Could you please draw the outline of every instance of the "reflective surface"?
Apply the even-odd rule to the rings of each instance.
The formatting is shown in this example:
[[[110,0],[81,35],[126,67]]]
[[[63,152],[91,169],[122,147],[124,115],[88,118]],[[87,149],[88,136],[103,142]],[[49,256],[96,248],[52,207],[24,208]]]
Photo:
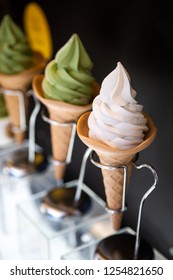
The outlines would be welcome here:
[[[57,219],[58,216],[52,215],[45,215],[42,211],[42,203],[49,193],[51,195],[51,190],[38,193],[34,195],[29,199],[18,204],[19,231],[20,245],[23,259],[58,259],[66,252],[82,244],[81,233],[83,236],[84,232],[83,227],[89,225],[96,219],[106,214],[107,215],[106,211],[103,207],[104,203],[90,188],[83,184],[81,202],[79,203],[82,214],[73,216],[69,215],[62,216]],[[78,180],[66,182],[64,186],[68,189],[68,194],[72,193],[73,196],[70,195],[70,201],[74,197],[76,187],[78,183]],[[54,198],[57,202],[60,199],[55,196]],[[58,213],[56,208],[56,211],[52,214]],[[65,195],[61,189],[63,195],[61,197]],[[30,246],[27,245],[29,241]]]
[[[76,217],[84,214],[88,212],[90,209],[92,205],[90,196],[89,196],[84,192],[82,192],[80,198],[78,202],[75,202],[76,187],[69,188],[65,188],[65,185],[64,187],[52,189],[43,199],[41,202],[41,212],[46,214],[45,215],[50,219],[57,220],[57,221],[63,218],[68,217]]]
[[[135,235],[130,234],[126,233],[121,233],[119,234],[115,234],[105,238],[105,239],[101,240],[96,247],[94,259],[114,260],[133,260],[135,256],[134,257],[135,245]],[[148,242],[142,239],[140,240],[139,253],[136,259],[145,260],[152,260],[154,255],[152,247],[150,246]]]
[[[123,259],[124,258],[131,259],[133,255],[134,244],[134,240],[135,233],[131,228],[127,227],[125,227],[112,234],[107,233],[104,238],[98,238],[80,246],[63,255],[61,259],[68,260],[87,260],[102,259],[106,259],[105,257],[107,257],[107,259]],[[144,253],[140,253],[142,254],[140,256],[151,257],[154,261],[155,259],[160,260],[164,260],[165,258],[163,255],[158,252],[155,248],[151,249],[152,248],[144,243],[141,247],[145,247]],[[117,245],[117,247],[114,243],[110,243],[115,241],[114,240],[110,240],[110,236],[116,236],[125,236],[121,239],[125,238],[127,247],[124,249],[125,253],[122,252],[122,247],[121,249],[122,243]],[[102,242],[103,240],[107,240],[109,244],[109,245],[105,251],[105,246]],[[131,237],[129,238],[132,242],[132,244],[129,244],[126,238],[126,234],[127,235]],[[115,247],[121,251],[116,250],[116,252],[114,251]],[[117,237],[117,241],[119,241],[119,237]],[[98,252],[98,247],[99,249],[99,255]]]
[[[18,177],[22,177],[26,175],[29,175],[33,173],[40,172],[46,169],[48,164],[48,161],[46,156],[41,150],[36,152],[35,154],[35,158],[34,162],[29,162],[28,157],[28,149],[24,150],[19,150],[13,153],[8,159],[4,161],[3,166],[3,172],[11,176]]]

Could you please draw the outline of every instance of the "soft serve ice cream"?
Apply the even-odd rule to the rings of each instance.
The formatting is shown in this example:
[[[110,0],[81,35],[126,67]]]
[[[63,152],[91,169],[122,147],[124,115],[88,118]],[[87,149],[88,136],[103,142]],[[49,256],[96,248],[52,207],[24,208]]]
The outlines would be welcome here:
[[[91,103],[93,98],[94,92],[93,83],[94,79],[91,74],[91,70],[93,65],[78,35],[74,33],[69,40],[57,53],[54,60],[51,61],[47,66],[45,70],[45,78],[43,81],[42,85],[44,92],[45,98],[53,99],[71,104],[76,105],[82,106]]]
[[[2,88],[3,93],[5,93],[5,99],[9,114],[11,122],[12,128],[16,142],[22,143],[26,136],[27,125],[29,118],[29,105],[30,99],[27,93],[31,86],[33,77],[44,69],[46,65],[46,61],[42,54],[31,49],[27,39],[27,35],[23,31],[12,19],[9,15],[5,15],[3,19],[0,26],[0,85]]]
[[[23,71],[33,66],[33,53],[30,47],[25,34],[24,33],[19,27],[12,19],[9,15],[5,15],[3,19],[0,26],[0,73],[8,74],[10,75],[18,73]]]
[[[136,98],[137,93],[131,86],[129,76],[127,72],[119,61],[116,68],[103,80],[101,87],[100,94],[94,99],[93,104],[93,110],[89,117],[88,121],[89,131],[89,137],[103,142],[109,146],[120,149],[125,150],[133,148],[142,142],[144,138],[145,133],[148,129],[147,124],[147,120],[144,116],[142,112],[143,106],[137,103]]]
[[[74,33],[67,42],[57,53],[54,59],[46,65],[45,75],[38,75],[34,77],[33,86],[34,91],[37,97],[47,108],[49,113],[49,118],[58,125],[51,124],[50,128],[51,132],[51,137],[52,155],[55,162],[55,178],[60,182],[63,180],[67,164],[71,156],[69,152],[70,151],[69,146],[72,150],[71,139],[73,140],[76,124],[79,118],[83,113],[91,110],[92,106],[92,101],[98,92],[99,86],[91,74],[91,70],[93,65],[78,35]]]
[[[106,198],[107,207],[110,211],[113,229],[118,230],[121,226],[124,208],[124,186],[126,191],[130,181],[134,161],[136,158],[137,153],[145,149],[152,143],[156,135],[157,129],[149,115],[143,112],[143,106],[137,103],[136,99],[136,93],[131,87],[129,75],[121,64],[119,62],[116,69],[109,74],[103,81],[99,95],[93,100],[93,110],[82,115],[78,121],[77,126],[77,131],[78,135],[83,142],[98,155],[100,164],[102,164],[97,166],[101,168]]]

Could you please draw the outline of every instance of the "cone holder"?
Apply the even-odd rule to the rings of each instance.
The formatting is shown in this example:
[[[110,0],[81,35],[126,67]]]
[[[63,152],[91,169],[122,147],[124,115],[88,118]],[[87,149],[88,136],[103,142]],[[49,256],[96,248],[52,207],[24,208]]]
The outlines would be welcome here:
[[[72,130],[70,139],[69,144],[66,160],[67,161],[61,161],[53,159],[52,160],[53,165],[65,165],[70,163],[71,161],[73,149],[75,139],[76,131],[76,123],[74,122],[70,122],[62,123],[51,119],[47,116],[46,115],[44,109],[42,109],[41,113],[42,119],[46,122],[51,125],[65,127],[72,126]]]
[[[47,214],[47,218],[58,220],[60,220],[69,215],[75,216],[79,214],[78,207],[80,203],[80,200],[82,196],[82,187],[85,171],[86,164],[89,154],[88,150],[84,156],[82,162],[79,178],[76,189],[73,193],[71,188],[66,188],[62,180],[58,180],[56,185],[45,197],[41,205],[41,209],[42,213]],[[62,123],[51,119],[45,114],[45,110],[42,108],[41,115],[42,119],[50,125],[65,127],[72,126],[72,130],[69,143],[66,160],[62,161],[52,159],[52,163],[54,166],[59,165],[65,165],[70,163],[71,161],[74,144],[76,132],[76,122],[70,122]],[[52,201],[54,196],[61,197],[56,203]],[[89,200],[89,196],[85,196],[85,201]],[[69,204],[73,204],[71,208],[68,207]],[[59,205],[63,206],[63,208],[59,209]]]
[[[75,219],[75,217],[82,214],[83,210],[81,210],[81,200],[84,205],[88,205],[88,210],[90,203],[90,195],[85,195],[83,188],[84,184],[84,178],[86,166],[87,161],[91,150],[87,149],[83,157],[81,167],[79,174],[79,177],[76,184],[73,186],[76,188],[67,188],[65,183],[61,180],[56,180],[56,184],[51,189],[45,196],[42,200],[40,207],[41,212],[46,216],[48,220],[54,221],[56,222],[61,220],[70,215]],[[66,160],[62,161],[51,159],[51,162],[54,166],[59,165],[65,165],[71,162],[76,132],[76,122],[69,122],[63,123],[50,119],[46,114],[44,108],[41,111],[41,116],[44,121],[51,125],[60,126],[65,127],[72,126],[72,130],[69,143]],[[100,198],[100,202],[103,206],[103,202]]]
[[[82,200],[82,203],[88,205],[88,208],[90,208],[90,197],[93,197],[101,206],[104,210],[104,201],[91,191],[88,191],[87,196],[83,196],[84,194],[85,188],[84,179],[86,168],[87,161],[89,157],[91,150],[89,147],[85,152],[83,157],[82,159],[81,168],[80,168],[78,180],[71,181],[69,182],[54,188],[49,191],[45,196],[42,201],[41,206],[40,208],[42,213],[47,214],[47,217],[53,221],[53,220],[57,222],[63,219],[69,215],[74,216],[74,217],[82,214],[83,211],[81,211],[80,206]],[[58,200],[56,203],[54,202],[50,199],[49,198],[47,202],[47,197],[49,197],[50,193],[53,197],[54,193],[57,197],[58,195]],[[59,203],[60,201],[60,208],[63,204],[64,207],[68,206],[68,204],[72,204],[72,208],[70,209],[70,213],[68,213],[68,209],[59,208],[58,202]],[[73,215],[71,215],[71,213],[74,209],[75,210]],[[75,185],[75,189],[72,193],[72,189]],[[69,185],[69,183],[71,187],[65,187]],[[62,199],[61,201],[61,197],[62,195]],[[45,203],[45,199],[46,197],[46,201]],[[68,197],[71,196],[70,198]],[[90,209],[86,210],[87,211]]]
[[[10,90],[2,88],[1,89],[2,94],[7,95],[14,96],[18,97],[19,101],[19,109],[20,123],[20,127],[13,126],[12,128],[12,132],[14,133],[18,132],[22,132],[26,131],[27,126],[26,123],[26,114],[25,109],[24,96],[22,92],[23,91],[15,90]]]
[[[14,154],[15,160],[13,158],[8,160],[4,162],[4,173],[7,174],[11,175],[15,177],[22,177],[29,174],[35,173],[37,168],[36,163],[35,165],[36,159],[36,154],[41,154],[42,156],[42,152],[41,149],[38,149],[38,145],[36,148],[35,137],[35,125],[37,116],[40,109],[40,103],[35,97],[32,90],[28,90],[26,94],[27,94],[27,97],[32,96],[34,100],[34,108],[31,114],[29,121],[29,130],[28,149],[26,150],[22,150],[15,155]],[[26,120],[26,114],[24,101],[24,97],[22,91],[16,91],[4,89],[2,87],[2,93],[5,95],[17,96],[19,99],[19,109],[20,123],[20,127],[17,127],[13,126],[12,129],[13,133],[26,131],[27,127]],[[43,163],[45,160],[45,166],[47,161],[48,160],[46,160],[43,155]]]
[[[140,203],[137,222],[135,239],[134,254],[134,259],[138,259],[140,244],[140,234],[141,224],[142,212],[144,204],[145,201],[155,188],[158,183],[158,176],[154,168],[150,165],[145,163],[140,165],[139,165],[135,162],[133,162],[133,166],[137,169],[147,168],[152,174],[154,179],[154,182],[152,186],[146,191],[141,200]],[[104,165],[94,160],[94,155],[95,151],[91,150],[90,155],[90,161],[97,167],[103,169],[110,170],[119,169],[123,169],[124,173],[123,187],[122,204],[121,208],[118,210],[110,209],[106,204],[105,207],[106,211],[110,214],[113,215],[111,214],[121,213],[127,210],[127,206],[125,205],[125,201],[127,190],[127,184],[128,166],[126,165],[118,165],[116,166]]]

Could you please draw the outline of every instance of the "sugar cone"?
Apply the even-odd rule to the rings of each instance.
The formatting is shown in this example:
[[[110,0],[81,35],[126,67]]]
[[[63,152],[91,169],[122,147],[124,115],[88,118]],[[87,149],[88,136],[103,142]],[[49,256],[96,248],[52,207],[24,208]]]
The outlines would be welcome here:
[[[36,75],[33,80],[33,89],[36,96],[40,101],[43,104],[47,107],[49,114],[50,120],[57,121],[61,123],[75,122],[76,123],[79,117],[85,112],[91,110],[92,103],[85,106],[81,106],[73,105],[67,103],[45,98],[42,87],[42,81],[45,75]],[[54,159],[63,163],[65,163],[67,156],[69,145],[72,130],[72,126],[68,126],[64,127],[61,126],[51,125],[51,134],[52,154]],[[59,164],[54,167],[56,180],[63,180],[66,168],[66,164]],[[96,94],[99,92],[99,86],[95,82],[94,87]]]
[[[88,123],[89,111],[80,117],[77,124],[77,131],[78,135],[83,142],[89,147],[96,152],[99,157],[101,164],[114,166],[127,165],[128,167],[128,171],[127,182],[129,183],[131,175],[132,168],[132,164],[136,154],[148,147],[154,140],[156,135],[157,129],[153,122],[151,118],[146,114],[145,115],[149,129],[145,136],[144,141],[140,144],[134,148],[129,150],[123,150],[117,149],[110,147],[105,144],[90,138],[89,139],[88,132],[89,132]],[[124,175],[123,173],[123,169],[118,169],[110,170],[102,169],[103,181],[104,183],[106,199],[108,208],[115,210],[120,210],[122,204],[123,182]],[[112,225],[115,230],[118,230],[121,226],[122,217],[123,213],[118,213],[111,215]]]
[[[0,84],[4,89],[8,90],[17,91],[21,91],[24,97],[24,102],[26,117],[26,121],[28,117],[28,115],[29,99],[26,93],[29,89],[32,83],[32,78],[33,80],[34,75],[39,73],[45,68],[46,64],[46,62],[42,55],[38,53],[35,53],[34,60],[34,66],[20,73],[15,74],[13,75],[9,75],[0,73]],[[25,135],[26,131],[24,130],[25,131],[20,130],[21,122],[20,124],[20,119],[19,100],[18,96],[6,95],[5,93],[5,99],[7,106],[11,122],[13,128],[17,128],[13,131],[15,132],[14,136],[17,143],[22,143],[25,138]]]

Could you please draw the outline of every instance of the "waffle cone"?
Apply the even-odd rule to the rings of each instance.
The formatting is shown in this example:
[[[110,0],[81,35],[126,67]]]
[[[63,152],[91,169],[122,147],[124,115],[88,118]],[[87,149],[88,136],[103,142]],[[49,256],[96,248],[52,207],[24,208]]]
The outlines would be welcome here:
[[[15,74],[13,75],[9,75],[0,73],[0,84],[4,89],[8,90],[17,91],[21,91],[24,97],[25,110],[26,116],[26,120],[28,120],[29,104],[29,99],[27,95],[27,90],[29,90],[32,83],[32,80],[35,74],[37,74],[43,70],[46,64],[46,62],[42,55],[38,53],[35,53],[34,60],[34,66],[20,73]],[[14,135],[16,142],[21,143],[25,138],[25,131],[21,131],[20,128],[20,121],[19,98],[16,96],[10,95],[4,95],[7,106],[9,115],[11,122],[13,128],[17,128],[14,130],[15,134]]]
[[[39,99],[41,103],[45,105],[48,110],[50,119],[54,121],[57,121],[61,123],[75,122],[76,123],[79,117],[85,112],[91,110],[92,103],[85,106],[81,106],[73,105],[67,103],[45,98],[42,87],[42,82],[45,75],[36,75],[33,80],[33,89],[36,96]],[[57,164],[54,169],[55,171],[55,178],[58,180],[63,180],[66,168],[66,161],[69,145],[72,130],[72,126],[68,126],[62,127],[63,126],[50,125],[51,135],[51,139],[52,153],[54,160],[62,162],[62,164]],[[94,84],[95,90],[98,94],[99,88],[98,84]]]
[[[127,187],[130,181],[132,169],[132,165],[133,161],[136,156],[136,154],[148,147],[154,140],[156,135],[157,129],[152,120],[145,112],[145,116],[147,119],[147,124],[149,128],[146,134],[143,142],[134,148],[129,150],[123,150],[117,149],[110,147],[105,144],[93,139],[89,138],[88,133],[89,132],[88,123],[89,111],[80,117],[77,124],[77,131],[78,135],[82,141],[86,145],[96,152],[99,157],[101,164],[113,166],[126,165],[128,166],[127,183]],[[110,170],[102,169],[103,181],[105,190],[106,200],[108,208],[115,210],[120,210],[122,205],[123,183],[124,174],[123,173],[123,169],[116,169]],[[111,218],[113,229],[117,230],[121,227],[122,213],[111,214]]]

